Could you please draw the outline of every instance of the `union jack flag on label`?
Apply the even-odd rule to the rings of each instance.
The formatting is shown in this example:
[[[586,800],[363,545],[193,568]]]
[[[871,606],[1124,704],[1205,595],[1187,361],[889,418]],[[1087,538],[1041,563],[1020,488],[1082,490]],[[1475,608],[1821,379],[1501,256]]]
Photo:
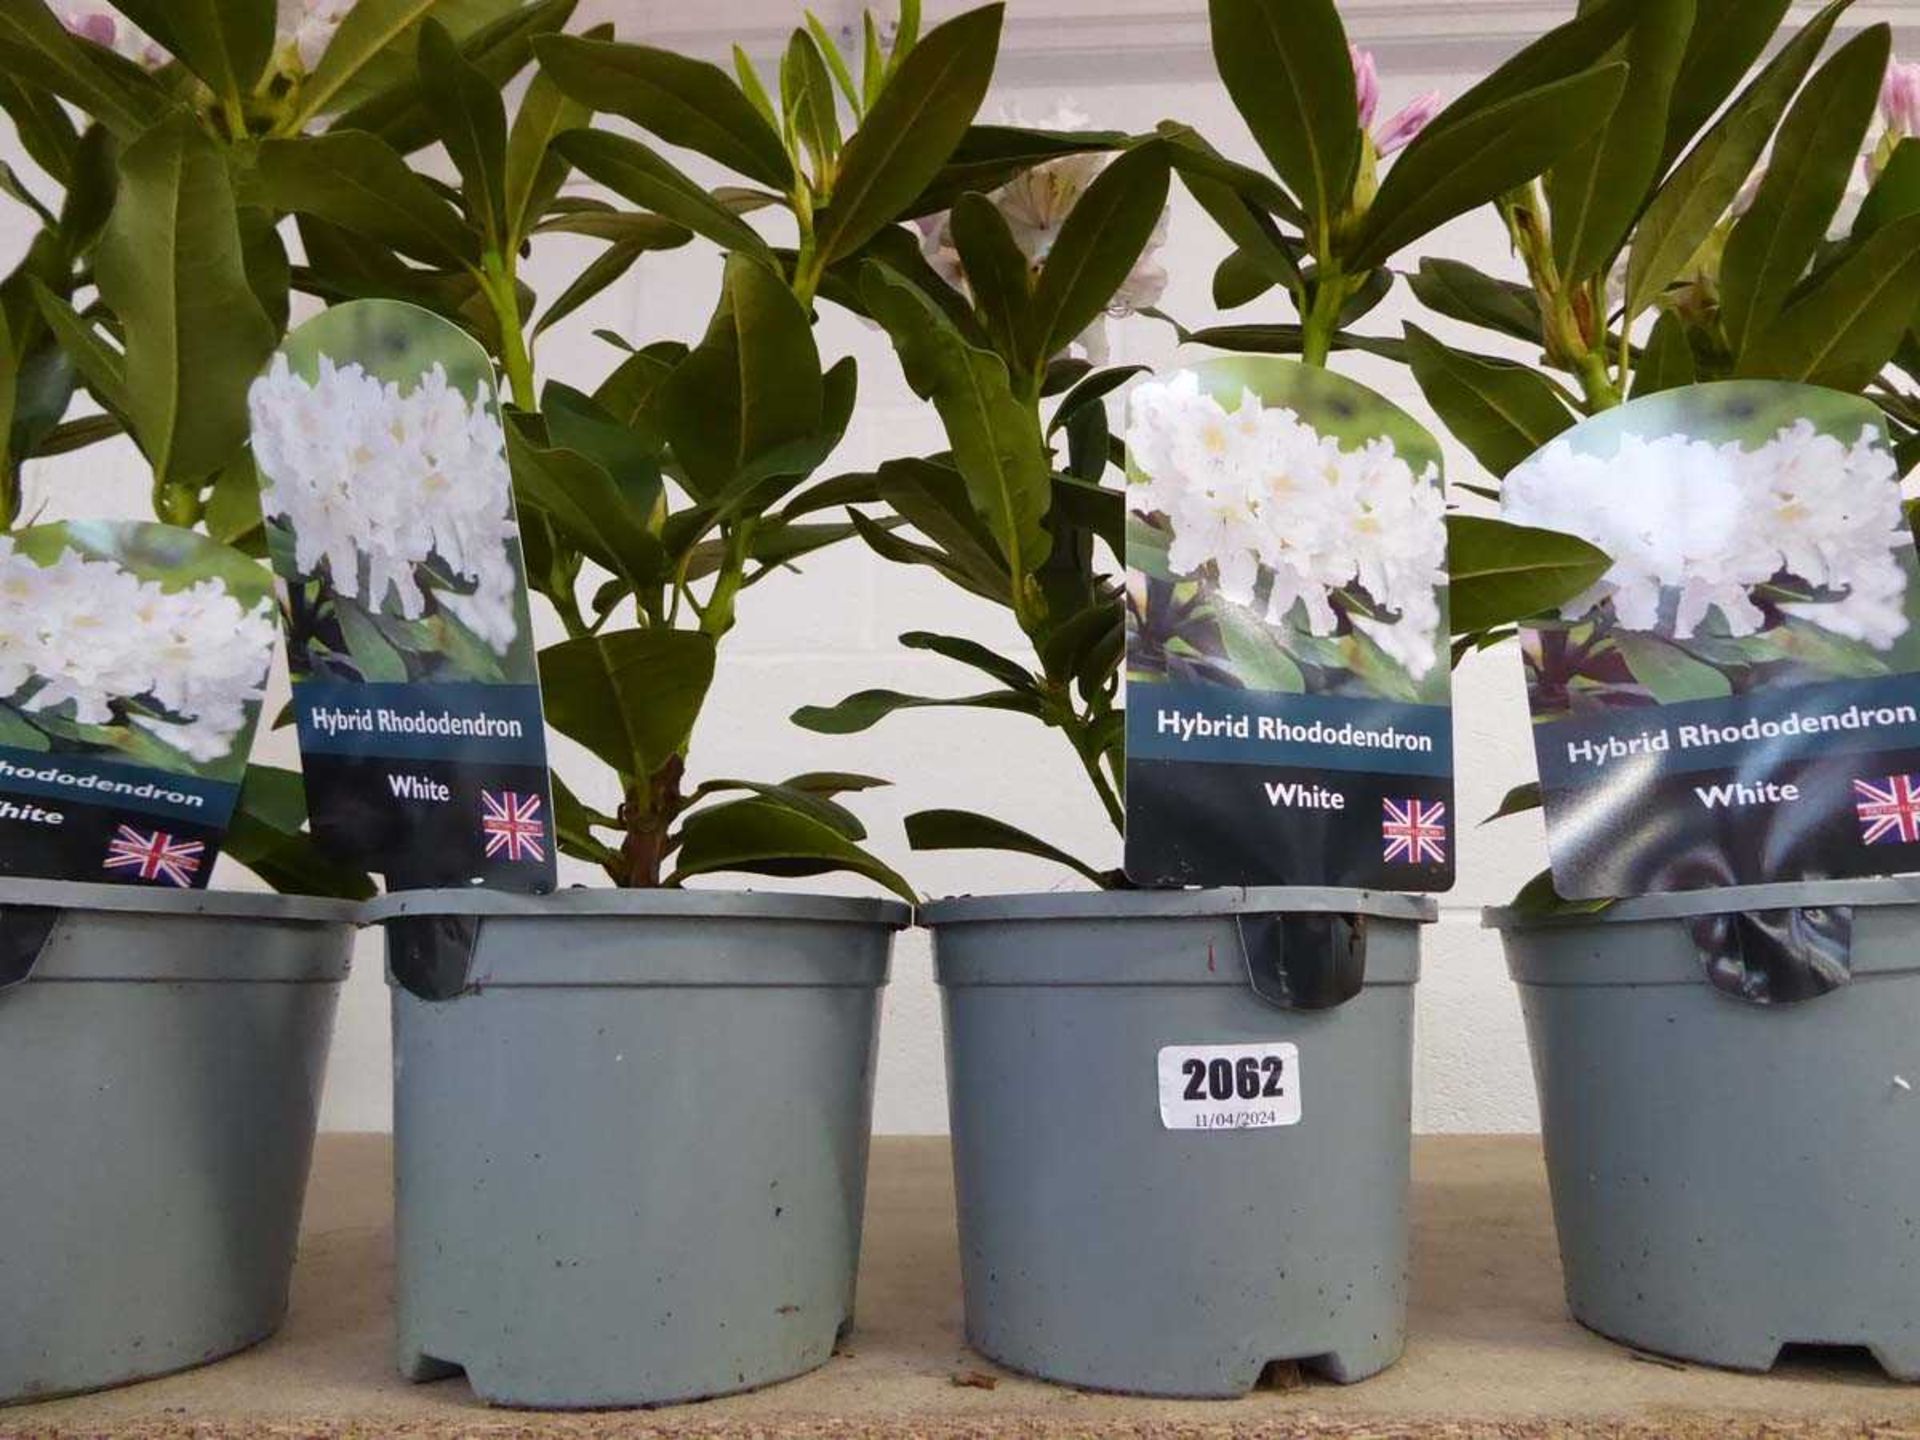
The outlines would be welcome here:
[[[1854,779],[1853,788],[1856,815],[1860,824],[1863,845],[1920,843],[1920,780],[1904,774],[1873,781]]]
[[[109,871],[136,873],[141,881],[163,883],[182,888],[190,888],[205,856],[205,843],[198,841],[179,841],[164,831],[143,832],[122,824],[109,844],[103,868]]]
[[[1383,803],[1383,860],[1388,863],[1445,865],[1447,859],[1446,803],[1437,801],[1427,802],[1416,799],[1401,801],[1386,799]]]
[[[543,803],[539,795],[524,795],[510,791],[494,792],[482,791],[483,814],[481,823],[487,858],[503,858],[510,862],[544,860],[545,825],[540,815]]]

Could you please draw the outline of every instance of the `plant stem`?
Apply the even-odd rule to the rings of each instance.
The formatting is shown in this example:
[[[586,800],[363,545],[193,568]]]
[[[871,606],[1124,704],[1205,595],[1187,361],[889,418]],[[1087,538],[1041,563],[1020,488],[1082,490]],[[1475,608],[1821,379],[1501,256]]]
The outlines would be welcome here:
[[[1566,285],[1553,258],[1551,243],[1544,219],[1550,214],[1542,187],[1536,180],[1508,213],[1510,236],[1522,259],[1540,305],[1546,354],[1550,363],[1566,365],[1578,379],[1588,415],[1620,406],[1628,375],[1631,341],[1623,334],[1621,349],[1621,370],[1617,381],[1611,370],[1606,335],[1604,287],[1594,291]]]
[[[226,131],[225,135],[215,137],[237,142],[245,140],[249,134],[249,130],[244,98],[235,91],[220,95],[218,102],[219,114]]]
[[[1124,835],[1125,829],[1125,813],[1122,801],[1102,769],[1100,754],[1089,751],[1077,742],[1075,748],[1114,829]]]
[[[593,627],[589,626],[580,608],[577,596],[556,590],[548,595],[570,639],[586,638],[593,633]]]
[[[516,266],[512,258],[490,253],[485,259],[482,283],[500,329],[501,341],[501,361],[506,372],[513,402],[517,408],[530,413],[538,409],[538,391],[531,353],[519,307]]]
[[[818,256],[812,251],[810,237],[797,257],[794,280],[792,287],[795,295],[805,309],[811,312],[824,269],[818,263]]]
[[[715,586],[700,614],[701,628],[717,642],[734,627],[736,615],[736,602],[744,581],[744,573],[756,528],[755,520],[749,518],[738,523],[726,538],[725,553],[716,577]]]
[[[1606,357],[1600,350],[1584,348],[1574,357],[1576,370],[1590,413],[1595,414],[1617,407],[1622,403],[1621,394],[1610,373]]]
[[[802,177],[797,180],[790,199],[798,230],[798,241],[792,289],[803,307],[811,312],[824,269],[814,229],[814,196],[806,179]]]
[[[658,888],[665,857],[670,848],[670,830],[682,807],[681,783],[684,773],[684,757],[674,756],[654,776],[633,783],[619,817],[626,834],[619,857],[623,874],[612,877],[624,888]]]
[[[1044,680],[1046,698],[1045,709],[1050,714],[1050,722],[1058,725],[1066,735],[1114,827],[1124,833],[1125,819],[1124,807],[1114,787],[1101,769],[1101,754],[1092,741],[1097,716],[1080,714],[1073,705],[1070,681],[1049,679]]]
[[[1302,362],[1317,368],[1327,369],[1341,312],[1347,302],[1346,280],[1330,262],[1323,262],[1318,275],[1309,312],[1303,319]]]

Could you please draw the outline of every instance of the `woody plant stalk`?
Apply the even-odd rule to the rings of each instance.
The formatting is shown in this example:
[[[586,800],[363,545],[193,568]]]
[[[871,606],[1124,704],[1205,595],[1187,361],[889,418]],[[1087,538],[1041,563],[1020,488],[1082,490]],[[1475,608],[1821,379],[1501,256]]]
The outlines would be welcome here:
[[[556,795],[560,847],[625,886],[674,885],[719,871],[798,876],[845,869],[912,897],[906,882],[864,849],[865,830],[840,797],[882,783],[862,774],[806,773],[775,782],[691,777],[689,753],[722,643],[737,624],[742,594],[800,559],[863,530],[888,534],[893,524],[844,516],[845,506],[878,499],[879,477],[866,473],[817,478],[855,411],[858,373],[851,357],[824,365],[812,331],[817,304],[848,299],[886,256],[908,266],[918,254],[904,221],[937,208],[976,176],[1008,178],[1039,160],[1085,147],[1085,141],[973,124],[996,60],[1002,13],[998,5],[967,12],[921,36],[916,6],[906,5],[887,42],[869,17],[860,56],[847,58],[816,20],[795,31],[770,86],[738,51],[733,72],[670,52],[598,37],[551,37],[537,43],[542,82],[582,111],[614,113],[640,126],[647,140],[582,125],[556,138],[556,153],[634,209],[596,200],[575,202],[572,226],[614,239],[672,226],[726,251],[722,292],[705,335],[691,346],[668,340],[629,348],[594,392],[546,384],[536,413],[523,407],[508,426],[533,582],[552,604],[569,637],[540,656],[550,722],[612,769],[618,804],[597,810],[562,784]],[[711,191],[674,166],[652,141],[696,151],[739,181]],[[791,245],[766,238],[789,228]]]

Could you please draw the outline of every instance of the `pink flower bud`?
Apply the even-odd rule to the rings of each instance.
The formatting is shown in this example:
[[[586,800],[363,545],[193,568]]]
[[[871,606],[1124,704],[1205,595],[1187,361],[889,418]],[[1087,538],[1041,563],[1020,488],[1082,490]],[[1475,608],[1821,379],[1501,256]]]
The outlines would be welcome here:
[[[1429,92],[1420,96],[1386,122],[1375,139],[1379,154],[1384,157],[1406,147],[1427,127],[1440,112],[1443,106],[1443,96],[1438,92]]]
[[[1895,62],[1889,67],[1881,97],[1882,113],[1889,131],[1901,138],[1920,136],[1920,61]]]
[[[69,11],[63,18],[64,23],[71,32],[81,38],[110,49],[115,46],[118,34],[117,22],[112,14],[104,12]]]
[[[104,47],[148,70],[156,70],[169,63],[169,55],[137,26],[112,13],[100,0],[81,0],[62,7],[58,12],[62,22],[70,32],[87,41]]]
[[[1355,79],[1359,110],[1359,124],[1364,131],[1370,129],[1377,112],[1380,93],[1376,61],[1371,53],[1351,44],[1349,48]]]

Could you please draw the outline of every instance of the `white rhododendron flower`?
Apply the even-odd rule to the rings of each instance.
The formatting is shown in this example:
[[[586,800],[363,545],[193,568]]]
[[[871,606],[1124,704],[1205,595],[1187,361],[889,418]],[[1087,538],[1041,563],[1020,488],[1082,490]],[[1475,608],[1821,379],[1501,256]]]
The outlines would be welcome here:
[[[226,758],[247,721],[248,708],[261,702],[279,626],[269,600],[247,611],[219,581],[210,579],[171,593],[110,560],[93,560],[70,548],[45,567],[16,549],[13,540],[0,535],[0,699],[28,713],[54,712],[83,725],[105,726],[127,719],[201,764]]]
[[[357,0],[277,0],[276,68],[285,73],[308,73],[314,68]],[[158,69],[172,58],[149,36],[103,0],[67,0],[57,12],[69,31],[105,47],[147,69]]]
[[[518,634],[516,571],[508,548],[515,537],[504,435],[482,389],[470,405],[436,365],[409,394],[369,375],[358,365],[337,366],[323,356],[316,385],[293,373],[283,355],[250,392],[255,455],[266,482],[262,501],[267,517],[287,522],[296,542],[296,563],[303,573],[316,574],[324,563],[335,592],[377,611],[392,603],[405,618],[418,619],[427,608],[418,570],[436,557],[470,594],[436,588],[434,600],[498,653],[505,654]]]
[[[1044,265],[1067,219],[1086,190],[1115,157],[1097,152],[1067,155],[1029,169],[988,197],[1004,216],[1013,238],[1035,273]],[[1164,210],[1150,241],[1108,306],[1108,316],[1119,320],[1160,302],[1168,283],[1168,273],[1158,258],[1167,238],[1168,215]],[[968,288],[964,268],[952,237],[949,211],[916,220],[922,234],[922,248],[931,266],[950,284],[963,291]],[[1031,128],[1061,133],[1093,130],[1090,118],[1067,103]],[[1096,321],[1076,342],[1096,364],[1104,361],[1107,351],[1104,321]],[[1005,123],[1029,126],[1025,119],[1010,117]]]
[[[1560,439],[1507,477],[1502,514],[1515,523],[1578,535],[1613,556],[1614,564],[1593,589],[1565,606],[1564,618],[1579,620],[1607,601],[1626,629],[1693,639],[1713,612],[1733,637],[1754,634],[1766,623],[1754,591],[1783,577],[1834,596],[1823,601],[1781,603],[1779,610],[1839,635],[1886,650],[1906,632],[1904,547],[1897,464],[1870,425],[1851,446],[1802,419],[1753,450],[1673,434],[1652,439],[1628,435],[1612,458],[1585,456]]]
[[[1436,590],[1445,583],[1446,538],[1443,501],[1432,465],[1418,474],[1383,437],[1346,450],[1286,408],[1269,408],[1249,389],[1232,413],[1201,389],[1198,376],[1187,370],[1164,382],[1148,382],[1133,391],[1126,444],[1144,482],[1133,482],[1129,506],[1138,513],[1165,515],[1172,529],[1168,566],[1178,575],[1213,579],[1222,598],[1244,607],[1260,607],[1261,581],[1267,582],[1263,613],[1268,624],[1290,624],[1298,611],[1314,636],[1335,634],[1341,618],[1331,602],[1334,593],[1356,587],[1386,619],[1351,614],[1351,623],[1418,680],[1438,662],[1440,615]]]

